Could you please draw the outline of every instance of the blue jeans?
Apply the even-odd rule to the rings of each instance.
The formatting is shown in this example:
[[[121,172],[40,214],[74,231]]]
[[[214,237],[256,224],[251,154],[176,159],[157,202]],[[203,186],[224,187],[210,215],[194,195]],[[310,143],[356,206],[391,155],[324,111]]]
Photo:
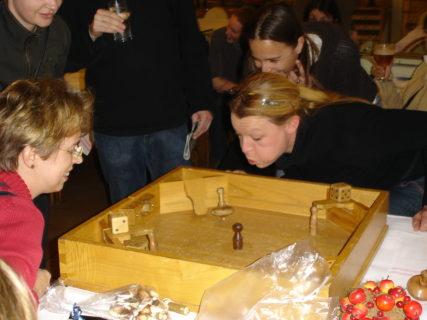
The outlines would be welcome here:
[[[422,203],[424,192],[424,176],[415,180],[403,182],[396,186],[391,189],[389,194],[390,198],[389,207],[389,214],[404,216],[409,216],[411,217],[419,211],[420,211],[422,207]]]
[[[105,179],[109,187],[110,200],[114,203],[126,197],[147,184],[148,180],[147,171],[152,181],[180,165],[188,165],[191,163],[183,159],[183,153],[187,131],[187,126],[183,125],[179,127],[136,136],[114,136],[97,133],[95,133],[95,142],[98,153],[102,171]]]

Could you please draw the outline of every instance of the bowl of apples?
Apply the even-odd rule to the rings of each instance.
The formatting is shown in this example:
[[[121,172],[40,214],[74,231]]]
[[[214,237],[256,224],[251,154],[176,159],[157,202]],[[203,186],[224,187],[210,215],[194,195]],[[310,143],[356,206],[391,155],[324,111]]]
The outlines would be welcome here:
[[[388,279],[384,279],[378,282],[372,281],[365,282],[361,287],[353,289],[349,292],[347,296],[340,299],[340,304],[341,314],[340,319],[345,320],[353,320],[357,319],[368,320],[418,320],[422,312],[422,307],[419,302],[411,298],[405,289],[400,286],[396,286],[392,280]]]

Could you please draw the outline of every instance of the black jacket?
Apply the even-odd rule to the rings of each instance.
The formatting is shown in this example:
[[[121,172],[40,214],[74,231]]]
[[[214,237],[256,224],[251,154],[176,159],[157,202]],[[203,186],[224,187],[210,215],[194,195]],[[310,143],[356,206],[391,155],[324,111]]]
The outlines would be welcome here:
[[[361,66],[358,48],[348,35],[344,33],[342,29],[329,23],[312,22],[304,24],[304,32],[307,34],[316,34],[322,41],[322,46],[318,60],[311,69],[310,72],[321,86],[321,89],[332,91],[348,96],[360,97],[372,102],[377,94],[376,84]]]
[[[51,25],[47,28],[38,28],[35,32],[31,32],[24,28],[15,18],[7,8],[4,2],[0,0],[0,91],[10,83],[18,79],[30,78],[49,77],[61,77],[64,71],[70,43],[70,32],[66,25],[59,17],[55,17]]]
[[[279,168],[284,170],[286,178],[290,178],[328,183],[345,182],[355,186],[389,190],[401,182],[425,176],[427,169],[427,113],[418,111],[386,110],[374,106],[357,103],[348,103],[327,106],[319,109],[311,116],[304,117],[298,129],[296,139],[292,153],[283,155],[276,163]],[[423,204],[427,204],[427,198],[425,192]]]
[[[88,85],[93,88],[96,94],[95,119],[95,132],[119,136],[143,134],[171,128],[184,124],[195,111],[211,109],[212,91],[207,54],[207,47],[204,39],[198,28],[191,0],[127,0],[131,13],[130,21],[134,39],[124,44],[114,42],[111,35],[105,34],[92,43],[88,34],[88,27],[97,8],[106,8],[107,1],[97,0],[66,0],[63,5],[61,14],[71,27],[73,40],[70,57],[71,66],[75,68],[83,66],[87,67],[86,78]]]

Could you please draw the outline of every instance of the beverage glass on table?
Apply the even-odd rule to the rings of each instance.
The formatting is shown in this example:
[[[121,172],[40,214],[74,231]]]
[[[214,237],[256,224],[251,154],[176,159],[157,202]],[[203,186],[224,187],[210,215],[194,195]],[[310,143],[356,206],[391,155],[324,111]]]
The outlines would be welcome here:
[[[385,72],[388,67],[392,64],[395,53],[395,44],[389,43],[381,43],[375,45],[373,51],[373,57],[377,65],[383,68]],[[380,76],[379,80],[384,80],[385,78]]]
[[[133,37],[131,29],[130,22],[129,18],[131,13],[128,7],[126,0],[109,0],[108,5],[109,11],[113,12],[120,16],[124,21],[126,28],[123,33],[114,33],[113,38],[114,36],[114,41],[122,42],[123,43],[127,41],[132,39]]]

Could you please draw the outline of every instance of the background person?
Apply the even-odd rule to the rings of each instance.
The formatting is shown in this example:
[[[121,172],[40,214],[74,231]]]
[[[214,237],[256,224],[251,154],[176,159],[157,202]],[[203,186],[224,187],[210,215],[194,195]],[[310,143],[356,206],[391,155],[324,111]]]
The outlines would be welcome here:
[[[358,49],[354,43],[339,27],[325,23],[309,23],[302,26],[299,22],[291,7],[283,3],[266,6],[260,13],[254,26],[249,32],[249,41],[251,53],[256,68],[264,72],[280,73],[287,76],[291,81],[309,86],[339,93],[344,95],[362,98],[372,102],[376,98],[377,90],[374,82],[361,66]]]
[[[66,25],[61,18],[55,15],[63,0],[4,0],[0,2],[0,50],[2,53],[0,56],[0,91],[13,81],[20,79],[47,77],[62,77],[64,70],[70,44],[70,33]]]
[[[329,183],[346,182],[354,186],[390,190],[389,214],[413,216],[413,225],[415,230],[427,231],[427,199],[424,179],[427,167],[427,136],[425,132],[427,113],[414,111],[387,110],[363,103],[361,99],[346,98],[297,85],[282,75],[267,73],[259,73],[245,79],[236,98],[230,103],[232,124],[240,140],[241,148],[249,163],[262,169],[273,164],[284,171],[284,177],[288,178]]]
[[[211,125],[209,135],[211,147],[211,163],[215,167],[220,163],[227,149],[231,128],[228,104],[232,93],[242,78],[247,68],[247,58],[248,46],[247,41],[246,28],[252,21],[255,12],[253,8],[249,7],[242,7],[232,12],[227,26],[213,31],[209,48],[209,60],[212,77],[212,84],[215,91],[214,100],[214,112],[215,116]]]
[[[381,107],[389,109],[397,109],[412,110],[427,111],[427,62],[422,62],[415,70],[411,78],[407,81],[396,81],[391,79],[391,67],[387,67],[387,73],[386,78],[390,81],[377,81],[378,86],[381,98]],[[382,67],[373,65],[373,74],[378,77],[382,75]]]
[[[41,194],[60,191],[67,180],[74,165],[82,162],[82,149],[79,145],[80,137],[91,131],[92,97],[85,92],[79,94],[70,92],[63,80],[18,80],[7,87],[0,95],[0,256],[22,276],[29,288],[39,295],[47,289],[50,277],[46,271],[38,271],[42,255],[41,243],[44,219],[31,200]]]
[[[341,24],[341,17],[337,3],[333,0],[311,0],[307,5],[304,10],[303,21],[306,22],[320,22],[333,23],[339,25]]]
[[[36,311],[36,304],[31,293],[26,284],[18,274],[9,266],[4,261],[0,259],[0,319],[15,320],[37,320]]]
[[[423,42],[423,46],[421,48],[421,53],[426,53],[427,47],[427,11],[420,15],[420,16],[416,27],[412,30],[400,40],[396,44],[396,53],[400,52],[404,52],[408,50],[414,51],[417,42]]]
[[[107,1],[66,0],[63,6],[62,15],[70,25],[73,39],[69,60],[87,67],[86,74],[86,83],[96,91],[96,104],[94,118],[95,143],[104,177],[108,185],[111,201],[117,202],[175,167],[190,163],[183,158],[188,121],[199,123],[194,139],[207,131],[212,120],[212,88],[205,41],[198,28],[192,1],[188,0],[156,1],[129,0],[130,18],[133,39],[125,43],[113,42],[112,33],[124,31],[125,27],[121,18],[107,9]]]

